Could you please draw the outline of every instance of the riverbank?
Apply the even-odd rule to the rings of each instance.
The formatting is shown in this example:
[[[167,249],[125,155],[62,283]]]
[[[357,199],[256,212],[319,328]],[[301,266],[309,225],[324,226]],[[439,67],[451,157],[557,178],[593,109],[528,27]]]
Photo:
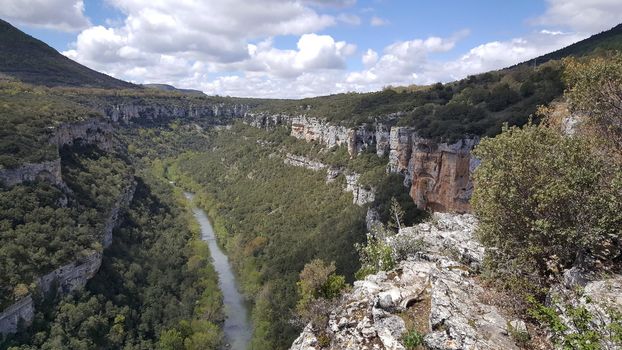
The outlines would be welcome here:
[[[199,224],[201,232],[201,239],[207,243],[212,257],[214,269],[216,270],[219,280],[219,287],[222,292],[225,316],[225,320],[223,328],[225,336],[225,340],[228,344],[228,348],[234,350],[247,350],[252,336],[252,326],[248,315],[248,311],[243,298],[239,291],[237,282],[230,264],[228,258],[218,245],[213,228],[205,212],[193,205],[192,207],[193,215]],[[186,192],[184,194],[188,201],[192,202],[194,195],[190,193]]]

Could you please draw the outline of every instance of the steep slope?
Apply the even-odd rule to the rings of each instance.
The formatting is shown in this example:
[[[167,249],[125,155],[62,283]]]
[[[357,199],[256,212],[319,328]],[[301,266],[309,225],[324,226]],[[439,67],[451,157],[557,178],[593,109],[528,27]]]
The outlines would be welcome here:
[[[24,82],[40,85],[54,86],[92,87],[109,88],[139,88],[135,85],[103,74],[79,64],[62,55],[45,43],[22,32],[7,22],[0,19],[0,73],[20,80]]]
[[[534,60],[538,65],[552,60],[557,60],[571,56],[578,57],[600,52],[611,50],[622,50],[622,24],[619,25],[571,45],[556,51],[544,55],[524,63],[522,64],[533,64]]]

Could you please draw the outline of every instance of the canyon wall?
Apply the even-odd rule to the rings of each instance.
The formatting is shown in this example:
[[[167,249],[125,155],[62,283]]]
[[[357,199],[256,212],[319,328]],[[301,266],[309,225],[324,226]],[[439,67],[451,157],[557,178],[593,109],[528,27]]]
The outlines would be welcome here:
[[[59,185],[63,184],[61,173],[61,167],[60,158],[58,158],[53,160],[40,162],[41,163],[25,163],[18,167],[13,169],[4,169],[0,170],[0,182],[6,186],[14,186],[24,182],[39,180],[44,180],[55,185]]]
[[[318,161],[302,156],[295,155],[287,153],[284,159],[284,163],[289,165],[306,168],[315,171],[320,171],[326,169],[326,183],[334,182],[343,172],[343,168],[329,166]],[[353,196],[353,204],[360,206],[373,202],[375,199],[375,190],[361,185],[359,180],[361,175],[353,172],[351,173],[344,174],[345,182],[344,192],[351,192]]]
[[[310,142],[316,142],[329,148],[341,146],[347,147],[349,155],[353,157],[368,149],[373,149],[379,157],[388,156],[387,172],[402,174],[404,178],[404,185],[418,208],[431,211],[465,213],[471,212],[469,201],[473,190],[472,173],[479,163],[471,154],[473,147],[479,142],[479,138],[465,138],[450,144],[420,137],[414,128],[390,126],[384,123],[373,123],[350,128],[329,123],[321,119],[304,116],[271,115],[260,113],[247,113],[243,119],[247,124],[261,128],[270,128],[280,125],[289,126],[293,137]],[[347,185],[348,190],[352,191],[355,198],[354,203],[368,203],[373,200],[373,193],[359,187]],[[329,169],[329,177],[336,177],[336,169]],[[350,177],[350,183],[354,184],[354,177]]]
[[[83,122],[62,124],[55,129],[48,142],[56,147],[56,158],[51,160],[34,163],[23,163],[18,167],[11,169],[0,169],[0,183],[10,187],[26,182],[38,180],[43,180],[55,185],[65,190],[67,189],[62,177],[61,162],[58,150],[64,146],[71,146],[79,142],[94,145],[103,150],[108,152],[113,151],[113,129],[111,124],[105,121],[95,119],[91,119]]]
[[[477,159],[471,156],[471,150],[480,140],[476,138],[470,139],[463,139],[451,144],[439,143],[429,139],[418,137],[416,133],[402,128],[393,128],[394,135],[391,139],[397,141],[392,144],[391,155],[388,169],[393,172],[398,172],[404,175],[404,183],[418,208],[438,212],[447,212],[466,213],[471,211],[469,203],[473,190],[473,184],[471,174],[479,163]]]
[[[163,119],[186,118],[212,117],[228,119],[235,118],[242,118],[250,109],[249,105],[242,104],[220,103],[202,103],[194,104],[190,102],[179,105],[163,102],[162,103],[138,101],[134,103],[129,102],[116,104],[114,103],[98,108],[104,115],[113,122],[126,123],[133,121],[154,121]]]

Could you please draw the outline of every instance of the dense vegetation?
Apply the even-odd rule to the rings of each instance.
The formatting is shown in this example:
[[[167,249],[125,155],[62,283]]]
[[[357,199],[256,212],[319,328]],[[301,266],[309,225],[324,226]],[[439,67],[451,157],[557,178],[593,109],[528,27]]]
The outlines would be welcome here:
[[[568,135],[567,125],[557,119],[554,108],[542,109],[547,122],[540,126],[529,124],[521,128],[507,128],[495,138],[483,140],[474,153],[483,160],[475,175],[476,187],[472,203],[480,220],[479,235],[483,244],[495,248],[488,251],[486,275],[494,277],[495,284],[509,291],[515,297],[509,302],[551,331],[555,345],[565,349],[600,349],[602,340],[617,347],[622,345],[622,316],[618,310],[607,308],[607,327],[599,332],[590,327],[590,322],[595,316],[585,307],[572,302],[581,296],[581,288],[564,295],[559,308],[545,303],[544,299],[551,286],[563,280],[562,273],[572,267],[598,277],[622,270],[622,177],[620,113],[621,71],[622,56],[618,54],[606,58],[574,59],[565,60],[565,77],[569,87],[567,94],[572,115],[566,112],[565,117],[578,118],[578,123]]]
[[[33,282],[35,278],[53,270],[61,265],[88,255],[93,250],[101,251],[104,222],[117,198],[130,182],[128,164],[111,154],[104,154],[90,147],[75,149],[66,149],[63,153],[64,179],[72,192],[67,194],[55,187],[44,182],[26,183],[9,188],[2,188],[0,199],[0,258],[3,262],[0,266],[0,305],[5,305],[15,298],[18,299],[34,288]]]
[[[38,303],[38,311],[34,325],[27,331],[6,342],[4,346],[12,344],[25,344],[11,349],[110,349],[114,348],[133,349],[215,349],[219,347],[222,337],[218,324],[222,319],[222,298],[218,290],[216,274],[209,262],[209,253],[206,244],[198,240],[198,229],[189,213],[183,207],[181,194],[172,192],[171,187],[146,171],[138,181],[137,190],[129,211],[120,228],[115,231],[113,244],[106,252],[100,272],[88,283],[86,291],[77,292],[56,302],[57,296],[51,295]]]
[[[65,122],[75,122],[99,116],[87,108],[86,108],[61,96],[49,94],[48,89],[31,86],[15,82],[0,80],[0,121],[2,125],[0,132],[0,168],[12,168],[27,162],[38,162],[59,157],[55,146],[48,142],[54,128]]]
[[[162,166],[172,178],[198,194],[199,202],[208,212],[220,241],[225,247],[241,282],[243,292],[253,303],[252,317],[255,329],[252,347],[256,349],[287,348],[299,330],[290,323],[298,297],[296,286],[298,275],[306,263],[316,258],[335,262],[337,272],[351,279],[358,266],[353,244],[364,239],[364,209],[351,204],[351,194],[342,192],[342,183],[325,184],[325,174],[285,165],[278,151],[283,135],[264,131],[236,124],[233,129],[210,133],[208,145],[209,152],[189,152],[182,155],[172,164]]]

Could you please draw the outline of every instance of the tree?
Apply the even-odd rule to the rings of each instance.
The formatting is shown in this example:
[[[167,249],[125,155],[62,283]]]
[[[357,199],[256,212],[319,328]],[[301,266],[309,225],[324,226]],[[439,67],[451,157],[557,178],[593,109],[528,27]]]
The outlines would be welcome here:
[[[553,129],[528,124],[522,128],[505,126],[501,134],[494,138],[484,139],[473,153],[483,161],[474,176],[476,185],[472,201],[473,207],[480,220],[478,234],[483,244],[494,248],[498,254],[494,259],[498,268],[528,277],[534,282],[544,283],[544,278],[556,269],[552,263],[561,269],[580,263],[587,256],[597,257],[605,263],[620,237],[622,222],[622,177],[619,168],[612,165],[603,157],[592,152],[588,141],[577,137],[565,137]]]
[[[570,103],[571,110],[587,116],[586,124],[599,134],[601,141],[610,142],[609,146],[619,156],[622,149],[622,54],[619,53],[608,57],[598,57],[583,61],[571,58],[564,60],[564,78],[569,87],[565,95]]]
[[[306,264],[300,274],[300,278],[297,284],[300,297],[297,307],[297,312],[304,323],[311,322],[318,327],[322,322],[327,320],[327,316],[331,309],[331,305],[330,301],[340,295],[347,285],[343,276],[335,274],[336,269],[334,262],[327,264],[321,259],[315,259]]]
[[[395,197],[391,197],[390,214],[390,220],[388,226],[393,229],[401,230],[403,224],[404,212],[400,204]]]

